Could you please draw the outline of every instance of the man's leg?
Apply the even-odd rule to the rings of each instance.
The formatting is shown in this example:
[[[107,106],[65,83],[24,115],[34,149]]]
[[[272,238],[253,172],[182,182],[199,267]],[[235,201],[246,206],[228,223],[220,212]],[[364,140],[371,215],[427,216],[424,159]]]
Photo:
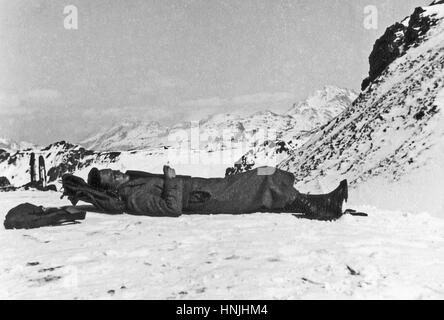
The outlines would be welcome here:
[[[290,203],[292,203],[298,191],[293,188],[294,178],[293,174],[274,168],[259,168],[247,172],[230,176],[223,178],[212,178],[208,179],[198,178],[192,178],[192,185],[191,199],[186,207],[185,211],[189,213],[210,214],[243,214],[259,212],[284,212],[284,208]],[[193,201],[193,194],[197,192],[203,192],[209,195],[203,202]]]

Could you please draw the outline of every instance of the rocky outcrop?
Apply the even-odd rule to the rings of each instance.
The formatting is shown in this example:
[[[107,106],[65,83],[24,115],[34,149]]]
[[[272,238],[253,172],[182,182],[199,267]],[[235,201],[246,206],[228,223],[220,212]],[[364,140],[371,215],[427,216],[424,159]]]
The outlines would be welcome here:
[[[6,187],[11,185],[10,184],[9,180],[5,177],[0,177],[0,188],[2,187]]]
[[[406,18],[400,23],[396,23],[388,28],[382,37],[377,40],[369,57],[370,68],[368,77],[362,82],[361,89],[364,90],[382,74],[390,64],[398,58],[405,54],[406,51],[413,46],[417,47],[422,43],[430,29],[436,25],[439,19],[434,19],[434,16],[424,15],[425,9],[417,7],[411,16]],[[444,3],[444,0],[439,1],[433,1],[432,6]]]
[[[5,177],[1,176],[3,177],[0,177],[0,192],[4,192],[11,191],[15,190],[15,189],[11,184],[9,180]]]
[[[10,153],[3,149],[0,149],[0,162],[4,161],[9,158],[10,154]]]

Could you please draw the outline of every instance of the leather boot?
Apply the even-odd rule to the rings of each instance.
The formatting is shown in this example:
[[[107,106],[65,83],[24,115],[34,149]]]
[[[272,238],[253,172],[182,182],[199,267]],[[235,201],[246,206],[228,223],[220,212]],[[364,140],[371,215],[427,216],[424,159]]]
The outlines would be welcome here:
[[[320,195],[299,194],[294,201],[292,208],[300,213],[304,213],[309,218],[320,220],[335,220],[341,217],[343,213],[342,208],[343,202],[348,200],[348,185],[347,180],[343,180],[337,189],[328,194]]]

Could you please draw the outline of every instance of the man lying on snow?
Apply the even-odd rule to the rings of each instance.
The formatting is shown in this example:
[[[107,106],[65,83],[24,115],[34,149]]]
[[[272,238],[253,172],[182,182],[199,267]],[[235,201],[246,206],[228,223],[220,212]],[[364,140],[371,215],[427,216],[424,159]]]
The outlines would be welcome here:
[[[88,183],[78,177],[68,174],[63,176],[64,193],[75,206],[79,200],[92,204],[100,210],[111,213],[127,213],[139,215],[176,217],[182,214],[242,214],[258,212],[269,212],[282,213],[286,212],[306,214],[310,218],[322,220],[336,220],[343,214],[342,209],[343,202],[348,199],[348,188],[346,180],[342,181],[337,189],[328,194],[322,195],[301,194],[293,187],[295,178],[292,173],[273,168],[265,167],[223,178],[198,178],[187,176],[177,176],[174,169],[164,165],[164,175],[157,175],[143,172],[133,171],[121,172],[108,169],[100,170],[93,168],[88,175]]]

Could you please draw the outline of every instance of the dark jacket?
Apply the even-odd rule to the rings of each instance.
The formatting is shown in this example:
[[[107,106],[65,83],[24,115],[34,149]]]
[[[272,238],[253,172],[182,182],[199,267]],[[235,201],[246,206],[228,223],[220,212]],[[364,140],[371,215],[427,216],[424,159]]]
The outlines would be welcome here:
[[[123,211],[134,214],[158,216],[178,216],[182,214],[238,214],[264,211],[269,212],[282,212],[292,203],[298,193],[293,186],[295,178],[291,173],[273,168],[264,167],[243,173],[223,178],[195,178],[187,176],[179,176],[173,179],[168,179],[160,175],[154,175],[147,173],[130,171],[126,173],[131,177],[130,181],[120,186],[114,195],[97,200],[97,195],[92,195],[82,189],[76,200],[81,200],[92,203],[102,210],[119,212]],[[72,197],[73,193],[69,177],[64,177],[65,194]]]

